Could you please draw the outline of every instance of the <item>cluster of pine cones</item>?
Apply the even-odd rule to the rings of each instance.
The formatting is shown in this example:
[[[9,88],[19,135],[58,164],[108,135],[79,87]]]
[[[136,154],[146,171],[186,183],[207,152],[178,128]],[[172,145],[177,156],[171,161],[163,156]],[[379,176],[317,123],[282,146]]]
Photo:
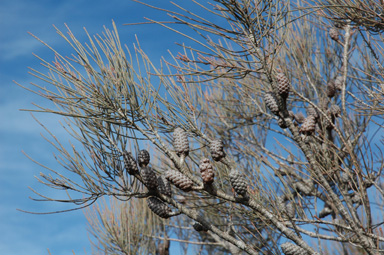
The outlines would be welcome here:
[[[177,127],[175,130],[173,135],[174,141],[174,147],[176,152],[178,156],[187,156],[189,152],[189,144],[186,132],[181,128]],[[187,177],[182,174],[178,172],[173,170],[169,170],[166,174],[168,180],[172,183],[177,187],[185,191],[189,191],[193,184]],[[237,194],[244,196],[247,191],[247,184],[245,179],[238,170],[231,170],[229,177],[230,182],[233,188]],[[200,170],[202,180],[205,185],[209,185],[213,183],[215,174],[214,173],[212,164],[208,158],[203,158],[200,162],[199,168]],[[220,161],[226,157],[224,150],[224,143],[220,140],[213,140],[210,145],[210,150],[211,156],[214,161]]]
[[[171,184],[183,191],[187,192],[193,189],[194,183],[191,179],[180,172],[175,170],[168,170],[158,177],[156,173],[149,165],[150,161],[150,153],[146,150],[140,150],[137,156],[137,162],[134,158],[131,152],[124,152],[123,156],[125,168],[128,174],[137,176],[152,194],[147,200],[148,206],[154,213],[163,218],[170,218],[173,214],[171,208],[155,193],[157,192],[171,198],[172,194]],[[188,156],[190,150],[187,132],[183,129],[179,127],[174,130],[173,137],[173,145],[177,156],[184,158]],[[199,168],[204,185],[211,185],[214,181],[215,174],[211,162],[208,158],[204,158],[200,161]],[[229,175],[230,183],[237,194],[244,196],[247,191],[247,186],[245,178],[241,175],[239,171],[232,170]],[[220,140],[213,140],[210,145],[210,150],[211,156],[214,161],[222,161],[226,156],[224,149],[224,143]]]
[[[162,176],[157,176],[154,170],[149,166],[150,160],[150,153],[146,150],[142,150],[138,153],[137,162],[134,158],[131,152],[124,152],[123,157],[126,171],[131,175],[140,175],[142,183],[151,191],[157,191],[160,193],[170,197],[172,193],[171,187],[167,179]],[[150,196],[147,200],[148,207],[158,216],[164,218],[168,218],[173,215],[170,207],[162,200],[155,196]],[[140,172],[138,166],[140,166]]]
[[[335,118],[339,117],[341,113],[340,107],[333,103],[329,108],[324,110],[325,114],[320,113],[319,108],[315,108],[311,106],[307,108],[307,118],[300,112],[295,114],[291,111],[289,111],[289,117],[294,120],[296,125],[301,125],[299,131],[306,135],[310,135],[314,133],[317,125],[321,128],[332,129],[334,128]],[[278,123],[279,126],[284,129],[288,127],[287,124],[280,114],[284,109],[291,87],[288,79],[284,73],[280,72],[276,74],[277,88],[277,95],[272,91],[265,93],[264,98],[265,104],[270,111],[279,118]],[[327,83],[326,93],[329,98],[334,97],[341,89],[344,81],[342,76],[339,76]]]

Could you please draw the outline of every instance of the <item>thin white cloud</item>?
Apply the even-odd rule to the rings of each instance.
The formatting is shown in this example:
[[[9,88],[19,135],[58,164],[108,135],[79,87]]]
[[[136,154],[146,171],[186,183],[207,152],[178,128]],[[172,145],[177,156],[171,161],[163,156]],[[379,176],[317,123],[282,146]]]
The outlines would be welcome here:
[[[13,59],[16,58],[28,55],[31,55],[32,52],[36,52],[37,49],[43,47],[41,43],[36,40],[34,40],[31,38],[27,38],[21,37],[23,38],[18,38],[13,41],[6,42],[5,41],[1,47],[0,54],[2,55],[3,61],[8,61]]]
[[[4,62],[25,56],[30,56],[30,54],[44,48],[44,46],[26,32],[31,32],[46,42],[53,46],[64,43],[56,33],[52,25],[55,24],[59,27],[63,27],[63,23],[76,23],[82,16],[87,13],[83,5],[85,1],[78,1],[75,3],[72,1],[55,1],[51,2],[41,1],[15,0],[17,1],[3,1],[0,4],[0,24],[2,32],[0,36],[1,41],[0,50],[0,57]],[[80,21],[80,25],[73,30],[80,30],[83,28]]]

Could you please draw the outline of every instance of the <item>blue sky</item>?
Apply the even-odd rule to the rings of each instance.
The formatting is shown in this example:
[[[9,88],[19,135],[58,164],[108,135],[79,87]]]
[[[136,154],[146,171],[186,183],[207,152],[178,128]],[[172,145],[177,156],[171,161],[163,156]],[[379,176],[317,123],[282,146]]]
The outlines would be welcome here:
[[[175,46],[174,42],[180,41],[181,37],[157,25],[125,26],[121,24],[144,21],[143,16],[164,20],[165,15],[131,1],[111,0],[69,0],[65,1],[55,0],[1,0],[0,5],[0,112],[1,119],[0,130],[0,197],[1,201],[0,212],[0,254],[8,255],[37,255],[48,254],[47,249],[54,255],[72,254],[72,250],[77,254],[90,254],[91,249],[86,230],[86,220],[82,211],[40,216],[18,212],[16,208],[37,212],[47,212],[68,209],[68,205],[50,202],[32,202],[28,197],[35,196],[27,187],[31,187],[54,196],[55,192],[39,184],[35,178],[44,169],[30,161],[22,152],[22,150],[38,161],[52,167],[56,164],[52,156],[52,147],[39,135],[45,131],[33,120],[29,113],[18,109],[33,109],[32,102],[44,104],[39,97],[15,85],[12,80],[26,86],[31,82],[39,81],[27,73],[29,67],[45,70],[39,66],[40,61],[31,54],[35,53],[49,61],[53,60],[51,52],[26,32],[31,32],[60,52],[66,52],[69,48],[53,29],[52,24],[63,30],[65,22],[80,39],[85,37],[83,26],[92,34],[103,32],[103,24],[111,29],[111,19],[115,21],[122,41],[129,46],[135,41],[134,34],[138,35],[142,47],[153,60],[157,60]],[[41,121],[59,137],[65,140],[70,139],[58,123],[60,118],[46,114],[38,114],[37,118]],[[163,8],[169,7],[168,1],[145,1],[154,4],[161,2]],[[192,5],[183,1],[174,1],[185,6]]]

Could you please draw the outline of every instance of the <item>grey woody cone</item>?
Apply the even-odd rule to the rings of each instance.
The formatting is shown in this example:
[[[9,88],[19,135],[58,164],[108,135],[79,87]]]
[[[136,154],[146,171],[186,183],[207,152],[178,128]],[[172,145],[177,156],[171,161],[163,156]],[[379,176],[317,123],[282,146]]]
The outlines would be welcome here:
[[[141,168],[140,174],[142,178],[143,184],[150,190],[156,190],[158,186],[158,180],[156,175],[152,168],[148,166]]]
[[[330,80],[327,84],[326,90],[327,94],[328,97],[331,98],[335,96],[336,92],[336,88],[334,80]]]
[[[340,181],[345,184],[348,184],[350,182],[350,178],[349,177],[346,173],[342,173],[340,177]]]
[[[305,133],[313,133],[315,131],[316,123],[315,117],[313,115],[309,115],[304,121],[301,127],[300,128],[300,132]]]
[[[335,117],[339,117],[341,113],[341,110],[339,106],[335,104],[332,104],[329,109],[330,114]]]
[[[338,76],[338,78],[337,76],[334,82],[335,86],[335,88],[338,90],[342,90],[343,82],[344,80],[342,76]]]
[[[278,196],[276,199],[276,203],[278,210],[280,213],[284,213],[286,209],[285,206],[285,200],[284,196]]]
[[[150,155],[148,151],[146,150],[141,150],[138,155],[138,163],[140,167],[144,167],[148,165],[150,161]]]
[[[328,32],[331,39],[335,41],[339,41],[339,34],[340,36],[338,29],[334,27],[332,27],[328,30],[330,31]]]
[[[279,118],[278,120],[278,124],[280,128],[285,129],[288,127],[286,122],[283,118]]]
[[[277,85],[279,95],[283,98],[287,98],[289,94],[290,90],[290,83],[288,79],[285,75],[284,73],[280,72],[278,74],[277,72],[276,78],[278,83],[278,87]]]
[[[201,176],[203,180],[204,183],[209,184],[213,183],[214,179],[214,175],[215,175],[213,171],[213,167],[209,159],[207,158],[203,158],[200,162],[199,168],[200,170]]]
[[[124,151],[123,154],[124,163],[126,171],[131,175],[133,175],[139,173],[139,170],[136,162],[134,158],[133,157],[131,152]]]
[[[266,92],[264,96],[265,103],[267,107],[273,114],[278,115],[279,111],[279,105],[276,97],[274,93],[272,92]]]
[[[247,192],[247,183],[245,178],[244,177],[239,171],[232,169],[229,174],[230,183],[237,194],[244,196]]]
[[[317,119],[321,116],[320,115],[317,109],[311,106],[310,106],[306,109],[307,113],[307,116],[311,115],[315,117],[315,119]]]
[[[335,119],[328,110],[327,113],[327,117],[331,120],[328,120],[328,119],[324,117],[324,123],[323,125],[325,128],[330,130],[333,129],[333,125],[331,124],[334,124],[335,120]]]
[[[158,177],[158,189],[159,193],[166,195],[166,196],[171,197],[172,195],[172,191],[171,186],[169,182],[164,175],[162,175]]]
[[[213,140],[210,145],[210,149],[211,155],[213,160],[218,161],[219,161],[226,156],[225,152],[224,151],[224,145],[222,141],[220,140]]]
[[[157,215],[162,218],[168,218],[170,217],[172,212],[171,208],[168,207],[168,205],[159,199],[155,197],[149,197],[147,200],[148,207],[150,208],[152,212],[153,212]]]
[[[208,229],[198,222],[196,222],[193,224],[193,228],[198,232],[204,231],[204,232],[208,231]]]
[[[287,217],[294,218],[296,214],[296,208],[293,202],[292,201],[288,202],[285,206],[286,212],[286,214],[289,216]]]
[[[166,179],[180,189],[184,191],[188,191],[192,188],[193,184],[193,182],[187,177],[181,173],[174,170],[169,170],[165,172],[165,175]]]
[[[307,180],[304,181],[306,182],[300,182],[294,183],[294,185],[293,186],[296,191],[302,195],[306,195],[307,196],[311,195],[314,188],[313,182],[309,179]]]
[[[288,242],[281,244],[281,248],[283,253],[286,255],[310,255],[304,249],[292,243],[289,243]]]
[[[299,112],[294,115],[296,116],[294,116],[297,123],[302,124],[304,122],[305,118],[304,114],[301,112]]]
[[[184,156],[188,156],[189,152],[189,145],[188,136],[187,134],[182,128],[178,127],[174,130],[173,137],[174,148],[178,156],[182,155],[183,154]]]

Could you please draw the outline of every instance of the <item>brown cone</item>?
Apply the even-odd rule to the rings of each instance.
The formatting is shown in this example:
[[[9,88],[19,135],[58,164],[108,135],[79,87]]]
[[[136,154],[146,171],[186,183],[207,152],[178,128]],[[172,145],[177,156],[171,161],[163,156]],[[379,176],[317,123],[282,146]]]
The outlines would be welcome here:
[[[146,150],[141,150],[138,155],[138,163],[140,167],[144,167],[148,165],[150,161],[150,155],[148,151]]]
[[[174,130],[173,136],[174,140],[174,147],[177,154],[179,156],[183,154],[184,156],[188,156],[189,152],[189,145],[188,136],[187,134],[182,128],[178,127]]]
[[[246,180],[242,174],[239,171],[235,170],[231,170],[231,173],[230,171],[229,176],[230,182],[232,186],[236,193],[243,196],[246,195],[247,191],[247,184]]]
[[[213,140],[210,145],[210,149],[211,155],[213,160],[218,161],[219,161],[226,156],[225,152],[224,151],[224,145],[222,141],[220,140]]]
[[[207,158],[203,158],[200,162],[199,169],[200,167],[200,172],[204,183],[209,184],[211,184],[214,180],[214,174],[212,164],[211,164],[209,159]]]
[[[184,191],[188,191],[192,188],[193,184],[193,182],[187,177],[181,173],[174,170],[168,170],[167,172],[166,170],[165,176],[169,182],[170,181],[173,184],[180,189]]]
[[[276,77],[278,84],[278,91],[279,95],[283,98],[287,98],[289,94],[290,90],[290,84],[288,79],[285,75],[284,73],[279,72],[276,76]]]
[[[124,151],[123,154],[124,163],[126,171],[131,175],[133,175],[139,173],[139,170],[136,162],[134,158],[133,157],[131,152]]]
[[[156,190],[158,185],[158,182],[157,177],[155,173],[152,169],[151,167],[147,166],[142,168],[140,174],[142,178],[143,184],[150,190]]]
[[[300,132],[305,133],[313,133],[315,130],[316,124],[315,117],[313,115],[309,115],[304,121],[300,129]]]
[[[172,210],[167,206],[168,205],[156,197],[149,197],[147,200],[148,206],[155,214],[162,218],[169,218],[171,215]]]
[[[264,100],[267,107],[273,114],[278,115],[279,111],[279,107],[278,102],[274,93],[272,92],[266,92],[264,96]]]

